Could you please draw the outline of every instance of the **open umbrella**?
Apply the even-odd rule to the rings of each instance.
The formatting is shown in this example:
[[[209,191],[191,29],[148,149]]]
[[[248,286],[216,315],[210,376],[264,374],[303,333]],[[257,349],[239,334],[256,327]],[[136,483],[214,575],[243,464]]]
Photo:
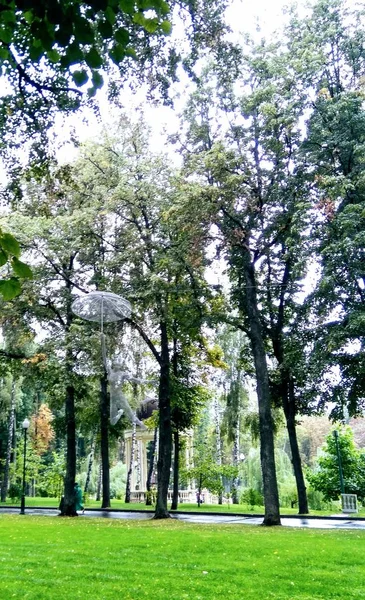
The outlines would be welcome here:
[[[126,380],[138,383],[145,383],[145,381],[130,376],[122,367],[119,363],[109,366],[107,360],[106,355],[105,336],[103,330],[103,326],[104,322],[115,322],[131,316],[131,304],[126,300],[120,296],[109,292],[92,292],[87,295],[76,299],[71,306],[72,311],[78,316],[83,319],[100,323],[102,352],[104,367],[107,373],[110,387],[110,420],[114,426],[124,412],[130,420],[146,430],[146,428],[133,411],[122,391],[122,385]]]
[[[108,292],[100,292],[96,291],[90,293],[85,296],[77,298],[73,303],[71,308],[74,313],[83,319],[91,321],[100,322],[102,332],[104,322],[115,322],[131,316],[131,305],[127,300],[116,294]]]
[[[105,337],[103,331],[104,322],[115,322],[131,316],[131,304],[124,298],[114,293],[101,291],[95,291],[76,299],[71,306],[72,311],[78,316],[83,319],[100,323],[101,340],[103,360],[105,369],[107,370],[106,352],[105,343]]]

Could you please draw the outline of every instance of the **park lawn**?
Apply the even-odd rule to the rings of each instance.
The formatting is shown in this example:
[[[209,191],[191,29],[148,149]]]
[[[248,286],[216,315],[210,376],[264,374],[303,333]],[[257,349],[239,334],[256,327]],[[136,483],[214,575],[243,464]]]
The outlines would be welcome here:
[[[178,511],[196,512],[233,513],[259,515],[264,514],[264,506],[258,506],[253,507],[246,504],[235,505],[224,503],[222,505],[214,504],[208,504],[202,503],[199,509],[196,503],[192,504],[182,503],[178,506]],[[59,506],[59,499],[55,498],[33,497],[26,497],[26,506],[33,507],[55,508]],[[125,504],[122,500],[112,499],[111,504],[111,509],[128,510],[137,510],[142,511],[147,510],[154,511],[154,507],[147,506],[143,503],[133,503]],[[326,510],[311,510],[309,515],[316,516],[326,516],[336,514],[341,514],[341,508],[334,511]],[[298,515],[298,508],[293,508],[281,507],[281,515]],[[85,505],[86,508],[100,508],[101,502],[89,498]],[[14,502],[9,498],[6,503],[0,503],[0,506],[20,506],[20,502]],[[365,508],[361,507],[358,514],[353,517],[365,517]]]
[[[173,520],[155,521],[119,521],[89,518],[70,518],[0,515],[0,599],[55,600],[83,599],[98,600],[139,600],[144,597],[153,600],[270,600],[309,600],[365,598],[364,580],[365,564],[365,532],[350,530],[310,530],[286,528],[271,528],[230,525],[194,525]]]

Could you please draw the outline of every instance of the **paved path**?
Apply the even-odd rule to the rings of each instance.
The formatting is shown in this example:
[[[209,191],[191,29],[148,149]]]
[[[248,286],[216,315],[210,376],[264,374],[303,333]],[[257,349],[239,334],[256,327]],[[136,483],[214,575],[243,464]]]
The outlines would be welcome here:
[[[347,516],[339,516],[337,515],[333,517],[322,518],[310,517],[312,518],[289,517],[282,517],[281,521],[283,526],[288,527],[299,527],[319,529],[348,529],[365,530],[365,519],[358,519]],[[173,518],[186,522],[206,524],[231,524],[254,525],[261,525],[263,518],[255,516],[241,516],[225,514],[183,513],[179,512],[173,514]],[[79,514],[81,518],[91,518],[95,517],[113,519],[144,520],[152,518],[153,513],[144,511],[111,511],[93,509],[85,511],[84,515]],[[58,514],[58,509],[25,508],[26,515],[37,515],[54,516]],[[0,513],[19,514],[19,508],[0,507]]]

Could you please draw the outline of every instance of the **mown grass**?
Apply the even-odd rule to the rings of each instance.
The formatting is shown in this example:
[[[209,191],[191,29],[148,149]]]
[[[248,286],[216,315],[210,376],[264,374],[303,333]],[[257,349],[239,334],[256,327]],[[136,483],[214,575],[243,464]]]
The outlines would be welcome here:
[[[186,524],[174,520],[162,521],[112,521],[102,519],[43,517],[0,515],[0,599],[55,600],[83,599],[96,600],[137,600],[147,598],[153,600],[244,600],[311,600],[365,598],[363,575],[365,571],[365,532],[349,530],[313,530],[255,527],[231,525],[219,526]]]
[[[254,514],[264,514],[264,507],[260,506],[253,507],[247,504],[234,505],[225,503],[223,505],[211,504],[202,504],[199,509],[197,504],[188,504],[183,503],[179,505],[178,510],[182,511],[227,513]],[[26,497],[26,506],[31,507],[35,506],[47,508],[54,508],[59,506],[59,499],[55,498],[31,497]],[[111,502],[111,508],[115,509],[132,510],[154,510],[154,507],[147,506],[143,503],[132,503],[126,504],[121,500],[113,499]],[[327,516],[335,513],[340,515],[341,511],[339,507],[336,511],[322,510],[311,510],[310,513],[313,516]],[[281,515],[298,515],[298,508],[293,508],[281,507]],[[102,502],[90,499],[86,503],[86,508],[100,508]],[[20,506],[20,502],[14,502],[8,499],[6,503],[0,503],[0,506]],[[365,508],[361,508],[357,516],[365,517]]]

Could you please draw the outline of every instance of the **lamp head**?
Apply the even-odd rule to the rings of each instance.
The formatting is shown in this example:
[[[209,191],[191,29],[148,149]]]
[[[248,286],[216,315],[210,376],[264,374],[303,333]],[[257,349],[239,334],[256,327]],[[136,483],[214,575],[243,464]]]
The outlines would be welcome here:
[[[29,419],[25,418],[22,424],[22,428],[25,430],[29,429],[30,423]]]

